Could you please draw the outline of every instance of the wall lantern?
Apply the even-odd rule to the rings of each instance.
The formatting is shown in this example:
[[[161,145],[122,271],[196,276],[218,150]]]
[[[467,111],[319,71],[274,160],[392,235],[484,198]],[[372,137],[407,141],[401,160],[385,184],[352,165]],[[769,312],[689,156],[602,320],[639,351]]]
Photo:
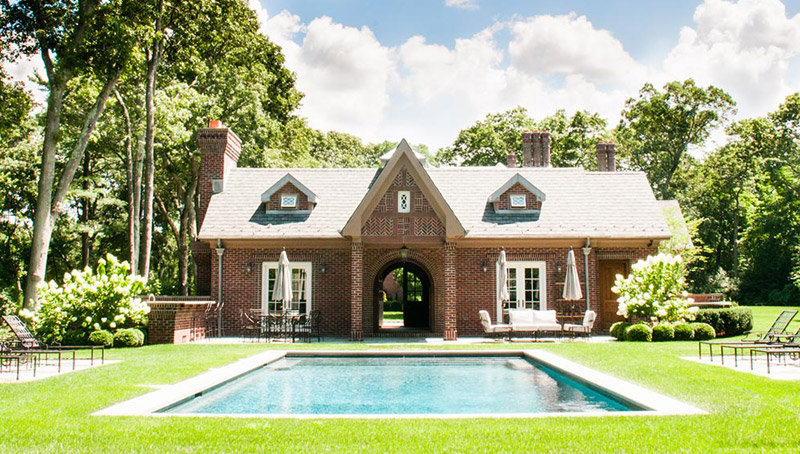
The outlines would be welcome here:
[[[246,263],[246,270],[247,274],[251,274],[252,272],[252,264],[253,263],[250,262]]]
[[[320,267],[322,275],[327,273],[327,264],[323,263],[322,263]]]
[[[404,262],[407,260],[408,256],[408,249],[404,244],[400,249],[400,256],[403,262]]]
[[[481,267],[481,269],[484,273],[488,271],[488,264],[486,260],[482,261],[480,265]]]
[[[558,274],[560,275],[562,271],[562,263],[560,262],[559,261],[556,265],[556,269]]]

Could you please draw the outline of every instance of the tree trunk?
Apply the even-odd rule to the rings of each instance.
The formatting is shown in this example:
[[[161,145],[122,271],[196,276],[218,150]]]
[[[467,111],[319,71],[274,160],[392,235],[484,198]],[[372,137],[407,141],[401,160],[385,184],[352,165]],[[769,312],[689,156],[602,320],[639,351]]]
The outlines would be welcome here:
[[[83,164],[83,182],[82,187],[84,191],[84,196],[81,201],[81,215],[80,219],[84,226],[84,230],[81,234],[81,267],[86,268],[89,264],[90,258],[92,237],[87,227],[91,219],[91,202],[87,196],[90,186],[89,178],[90,174],[90,153],[84,153]]]
[[[68,160],[59,179],[55,194],[53,195],[53,184],[55,180],[55,168],[57,137],[60,126],[60,116],[63,105],[65,83],[59,82],[52,84],[46,119],[41,172],[39,181],[37,205],[34,217],[34,225],[28,273],[25,287],[24,308],[32,308],[35,302],[38,285],[44,280],[50,241],[56,218],[60,215],[62,204],[67,194],[97,121],[104,109],[107,100],[118,81],[122,71],[122,64],[105,83],[94,104],[87,115],[79,137],[71,152]]]
[[[154,170],[154,142],[155,126],[154,122],[155,110],[154,99],[156,83],[156,77],[160,60],[162,45],[161,39],[156,36],[153,40],[153,46],[148,59],[145,101],[146,120],[145,135],[145,168],[144,205],[143,209],[144,227],[141,254],[141,275],[147,278],[149,274],[153,231]],[[156,20],[155,27],[156,33],[161,32],[161,14],[163,10],[163,2],[159,2],[159,14]]]
[[[738,280],[739,270],[739,251],[738,238],[740,203],[739,201],[741,189],[735,193],[735,200],[736,208],[734,212],[732,235],[732,261],[734,278]]]
[[[138,237],[136,236],[138,220],[138,210],[134,205],[140,199],[134,195],[135,189],[134,175],[135,161],[138,157],[133,157],[133,138],[132,126],[129,112],[126,104],[120,93],[115,89],[114,94],[117,101],[121,107],[125,124],[125,159],[126,181],[128,193],[128,236],[130,272],[133,276],[137,273],[138,255]]]

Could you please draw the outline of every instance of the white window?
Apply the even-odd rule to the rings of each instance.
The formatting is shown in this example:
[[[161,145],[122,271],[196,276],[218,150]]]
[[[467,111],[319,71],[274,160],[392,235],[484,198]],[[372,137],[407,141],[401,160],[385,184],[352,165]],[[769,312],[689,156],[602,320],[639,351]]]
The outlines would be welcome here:
[[[526,206],[526,195],[524,194],[514,194],[510,195],[510,204],[512,208],[525,208]]]
[[[508,309],[528,309],[543,310],[547,309],[546,286],[546,267],[544,261],[510,261],[506,263],[507,273],[507,283],[509,294],[509,300],[506,306],[498,297],[497,308],[498,320],[502,320]],[[497,271],[497,279],[499,285],[499,265]]]
[[[293,208],[297,206],[297,195],[289,195],[283,194],[285,195],[281,195],[281,208]]]
[[[312,293],[311,276],[312,266],[311,262],[291,262],[290,266],[292,274],[292,285],[293,299],[290,307],[283,307],[282,301],[274,301],[272,298],[278,262],[263,262],[262,267],[262,300],[261,309],[273,312],[280,312],[285,309],[290,310],[297,310],[301,314],[309,314],[311,310],[312,300]]]
[[[398,213],[410,213],[410,191],[398,191],[398,207],[397,209]]]

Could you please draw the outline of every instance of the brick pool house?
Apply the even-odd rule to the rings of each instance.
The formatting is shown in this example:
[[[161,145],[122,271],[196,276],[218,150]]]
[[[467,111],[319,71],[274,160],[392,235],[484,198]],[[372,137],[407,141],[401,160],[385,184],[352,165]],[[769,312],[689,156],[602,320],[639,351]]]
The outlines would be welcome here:
[[[198,214],[200,226],[198,240],[192,246],[197,272],[197,292],[223,304],[222,319],[226,335],[238,334],[241,310],[258,309],[280,310],[280,303],[270,301],[279,253],[285,248],[293,267],[294,308],[304,312],[321,309],[323,334],[360,340],[366,337],[392,335],[440,336],[447,340],[482,334],[478,310],[488,310],[493,320],[502,319],[509,306],[556,310],[561,322],[581,317],[587,306],[599,314],[595,329],[601,332],[617,319],[615,295],[610,291],[616,273],[626,274],[631,263],[656,251],[659,244],[671,236],[662,210],[642,172],[616,171],[614,144],[597,144],[599,171],[550,167],[550,137],[548,132],[524,132],[520,160],[512,150],[505,165],[490,167],[432,167],[404,141],[382,158],[381,168],[236,168],[241,148],[237,135],[217,121],[198,131],[198,141],[202,154]],[[382,287],[392,280],[399,281],[403,291],[391,290],[402,298],[403,328],[383,326],[383,306],[388,290]],[[584,299],[569,301],[561,299],[569,249],[574,249]],[[502,247],[507,252],[510,302],[499,301],[497,258]]]

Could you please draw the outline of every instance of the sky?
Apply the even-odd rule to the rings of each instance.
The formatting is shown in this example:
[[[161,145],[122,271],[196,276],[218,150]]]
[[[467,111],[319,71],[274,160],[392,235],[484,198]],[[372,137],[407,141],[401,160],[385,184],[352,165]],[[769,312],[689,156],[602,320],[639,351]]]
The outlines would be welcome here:
[[[635,97],[645,81],[660,86],[669,81],[693,78],[702,86],[712,84],[729,92],[737,103],[737,118],[760,116],[776,109],[787,95],[800,89],[800,0],[706,0],[702,1],[568,0],[247,0],[258,16],[262,32],[283,48],[287,67],[296,73],[298,88],[306,95],[298,112],[313,128],[351,133],[370,143],[405,138],[412,143],[424,143],[434,150],[453,143],[459,131],[490,114],[523,105],[537,121],[561,108],[571,113],[581,109],[600,113],[612,126],[617,123],[626,98]],[[9,68],[13,76],[23,80],[38,63],[34,61]]]

